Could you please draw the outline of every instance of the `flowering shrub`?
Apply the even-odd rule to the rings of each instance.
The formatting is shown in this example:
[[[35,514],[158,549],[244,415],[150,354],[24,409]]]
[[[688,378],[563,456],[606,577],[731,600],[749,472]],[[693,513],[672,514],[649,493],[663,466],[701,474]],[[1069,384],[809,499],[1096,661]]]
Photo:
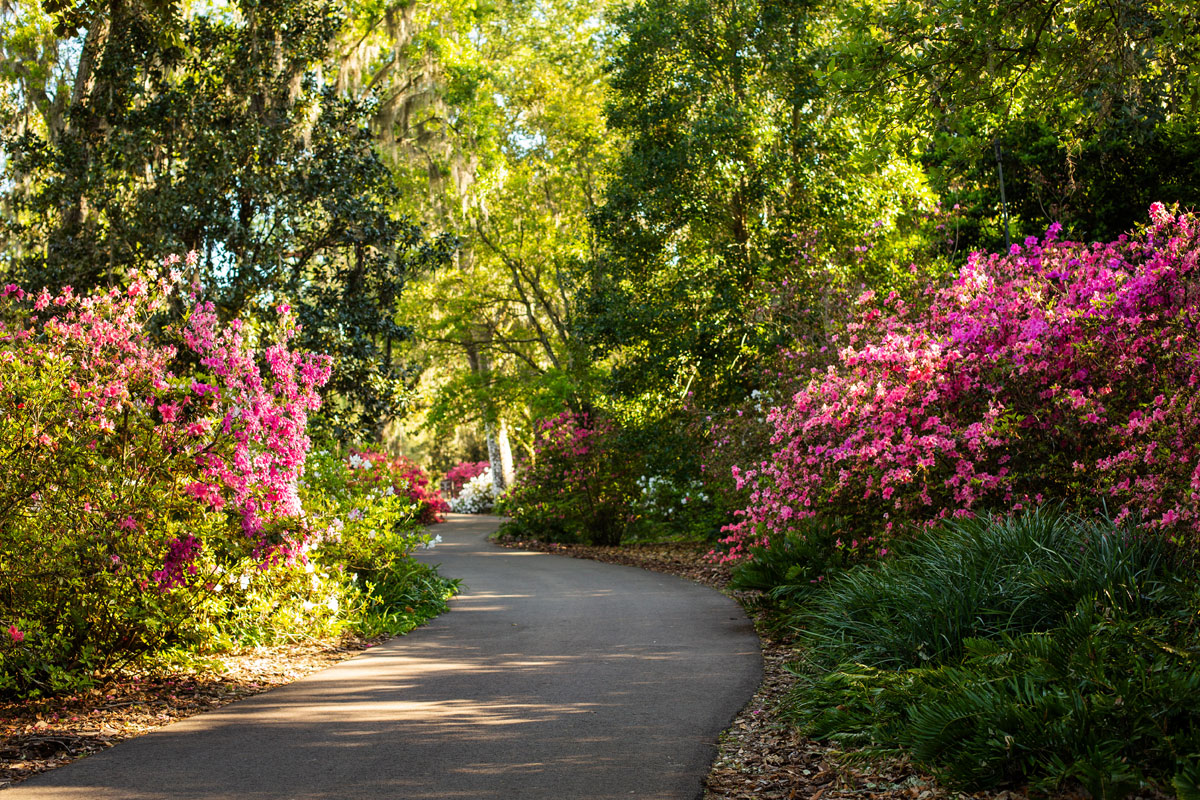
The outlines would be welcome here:
[[[314,452],[306,469],[301,491],[307,514],[316,521],[306,566],[308,573],[328,582],[329,589],[338,589],[342,607],[341,620],[363,636],[403,633],[444,609],[445,600],[454,593],[455,582],[440,578],[435,571],[410,558],[414,548],[431,545],[441,537],[429,538],[419,517],[428,504],[395,490],[393,484],[383,481],[374,484],[362,481],[363,463],[374,463],[355,454],[346,459],[329,449]],[[319,582],[311,578],[315,589]]]
[[[378,451],[360,449],[351,453],[347,462],[352,469],[357,470],[355,481],[362,487],[391,488],[393,492],[404,495],[420,506],[418,517],[421,524],[427,525],[443,522],[442,514],[451,509],[437,489],[431,489],[429,477],[419,465],[404,456],[393,457]]]
[[[1085,511],[1107,504],[1119,523],[1132,515],[1174,541],[1196,544],[1200,530],[1200,329],[1200,293],[1197,286],[1200,233],[1193,215],[1175,216],[1155,203],[1149,228],[1106,244],[1059,243],[1055,225],[1041,242],[1031,238],[1004,255],[973,255],[950,286],[929,290],[926,310],[916,314],[892,294],[877,307],[870,292],[857,299],[863,315],[849,330],[836,366],[813,371],[805,388],[770,414],[772,458],[734,472],[739,485],[751,489],[751,502],[728,532],[729,557],[740,558],[746,546],[793,527],[797,519],[838,514],[890,534],[899,525],[927,525],[948,516],[966,517],[988,507],[1017,509],[1050,497]]]
[[[538,423],[533,446],[533,456],[519,469],[516,483],[503,500],[503,508],[511,516],[518,531],[543,538],[581,539],[594,544],[619,544],[634,515],[632,504],[636,491],[633,478],[637,473],[631,459],[618,456],[615,451],[615,430],[608,420],[593,421],[587,414],[564,413]]]
[[[318,405],[317,390],[329,375],[328,359],[288,349],[295,328],[287,309],[280,309],[279,337],[260,350],[237,322],[219,326],[211,306],[197,303],[179,330],[185,348],[204,370],[188,377],[173,374],[176,348],[152,342],[145,329],[150,316],[164,309],[172,288],[171,279],[137,277],[126,290],[112,289],[81,297],[69,289],[32,295],[11,284],[0,292],[0,559],[0,620],[10,625],[10,648],[0,650],[0,688],[29,687],[54,690],[78,672],[105,671],[191,631],[197,609],[223,566],[251,557],[259,566],[293,560],[308,537],[300,518],[297,480],[307,449],[306,414]]]
[[[449,501],[450,510],[456,513],[468,513],[473,514],[490,512],[496,503],[497,495],[492,471],[489,466],[483,472],[476,475],[467,481],[458,494]]]
[[[448,471],[445,476],[445,480],[450,484],[450,492],[452,497],[456,497],[472,479],[490,470],[490,463],[485,461],[477,462],[462,461]]]

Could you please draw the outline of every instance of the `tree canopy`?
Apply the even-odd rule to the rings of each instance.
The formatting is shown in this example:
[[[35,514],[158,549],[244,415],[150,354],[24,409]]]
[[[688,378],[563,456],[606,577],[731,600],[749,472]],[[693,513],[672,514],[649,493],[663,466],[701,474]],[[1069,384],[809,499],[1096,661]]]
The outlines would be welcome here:
[[[18,0],[0,10],[1,267],[7,279],[29,284],[122,285],[132,272],[174,251],[200,254],[193,276],[225,316],[254,316],[285,302],[300,310],[305,345],[336,355],[325,424],[339,437],[379,437],[387,423],[408,415],[447,460],[464,454],[463,441],[527,448],[539,417],[601,409],[644,431],[685,411],[723,407],[766,385],[780,348],[817,353],[834,345],[849,299],[866,290],[913,293],[975,249],[1038,233],[1054,220],[1078,237],[1113,237],[1140,218],[1151,199],[1195,203],[1200,181],[1196,70],[1200,28],[1187,9],[1151,0],[963,3],[957,0],[737,1],[441,0],[430,3],[306,0],[198,4],[185,0]]]

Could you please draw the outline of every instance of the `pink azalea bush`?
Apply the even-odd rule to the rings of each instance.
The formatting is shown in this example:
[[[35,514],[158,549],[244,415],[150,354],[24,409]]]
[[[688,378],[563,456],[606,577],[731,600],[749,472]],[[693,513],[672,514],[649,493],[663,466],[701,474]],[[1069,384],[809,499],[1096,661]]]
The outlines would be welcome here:
[[[742,558],[750,546],[800,527],[805,518],[838,516],[855,520],[861,531],[889,535],[989,509],[1007,511],[1053,499],[1085,512],[1105,508],[1119,520],[1134,516],[1145,529],[1193,547],[1200,542],[1200,278],[1200,228],[1194,215],[1176,215],[1155,203],[1148,228],[1110,242],[1090,245],[1058,241],[1055,225],[1040,242],[1032,237],[1006,254],[973,254],[950,285],[929,290],[917,311],[892,294],[880,301],[868,292],[857,299],[863,313],[840,343],[837,365],[812,370],[802,388],[770,413],[772,457],[733,470],[739,486],[750,490],[750,502],[727,532],[728,559]]]
[[[9,644],[0,647],[0,689],[56,690],[79,674],[106,673],[143,653],[185,636],[199,624],[199,611],[227,567],[249,557],[263,569],[302,559],[310,534],[302,515],[297,486],[309,445],[306,415],[319,405],[317,390],[329,377],[329,359],[289,348],[296,329],[288,309],[281,306],[274,340],[264,331],[252,336],[237,320],[223,326],[210,305],[182,298],[193,307],[177,331],[181,349],[154,341],[147,331],[155,315],[166,310],[177,276],[136,277],[129,286],[80,295],[69,289],[31,293],[10,284],[0,292],[0,506],[0,622],[10,625]],[[177,366],[187,359],[199,368],[186,374]]]
[[[593,419],[590,415],[565,412],[537,423],[532,457],[520,466],[515,484],[503,498],[502,509],[514,520],[509,532],[545,539],[582,540],[593,544],[618,545],[633,519],[633,503],[637,493],[635,478],[638,472],[631,459],[617,456],[616,447],[616,430],[610,421]]]
[[[393,492],[407,497],[419,506],[418,518],[421,524],[428,525],[444,522],[443,515],[450,510],[449,505],[437,489],[430,487],[430,478],[423,468],[405,456],[392,456],[376,450],[366,449],[356,449],[350,456],[351,467],[358,469],[356,481],[362,487],[391,488]]]

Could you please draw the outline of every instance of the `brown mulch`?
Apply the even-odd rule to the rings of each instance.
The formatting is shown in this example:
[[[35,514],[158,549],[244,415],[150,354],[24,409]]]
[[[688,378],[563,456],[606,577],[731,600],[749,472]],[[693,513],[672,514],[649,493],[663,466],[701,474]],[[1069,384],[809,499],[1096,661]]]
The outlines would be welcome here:
[[[195,669],[127,674],[104,687],[47,699],[0,703],[0,789],[164,725],[291,682],[346,659],[379,641],[348,639],[340,643],[300,643],[258,648],[215,658]]]

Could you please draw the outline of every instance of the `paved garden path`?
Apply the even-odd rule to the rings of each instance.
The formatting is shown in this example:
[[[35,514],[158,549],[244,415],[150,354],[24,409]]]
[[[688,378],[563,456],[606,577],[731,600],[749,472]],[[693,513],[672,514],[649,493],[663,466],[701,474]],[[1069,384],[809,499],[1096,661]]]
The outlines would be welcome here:
[[[437,529],[445,541],[421,559],[442,564],[442,574],[463,579],[463,591],[446,613],[427,626],[290,685],[157,730],[3,792],[3,800],[151,798],[254,800],[346,799],[587,800],[605,798],[697,799],[719,733],[754,692],[761,672],[757,638],[737,604],[713,590],[676,578],[631,568],[493,547],[484,538],[497,526],[496,518],[454,515]]]

